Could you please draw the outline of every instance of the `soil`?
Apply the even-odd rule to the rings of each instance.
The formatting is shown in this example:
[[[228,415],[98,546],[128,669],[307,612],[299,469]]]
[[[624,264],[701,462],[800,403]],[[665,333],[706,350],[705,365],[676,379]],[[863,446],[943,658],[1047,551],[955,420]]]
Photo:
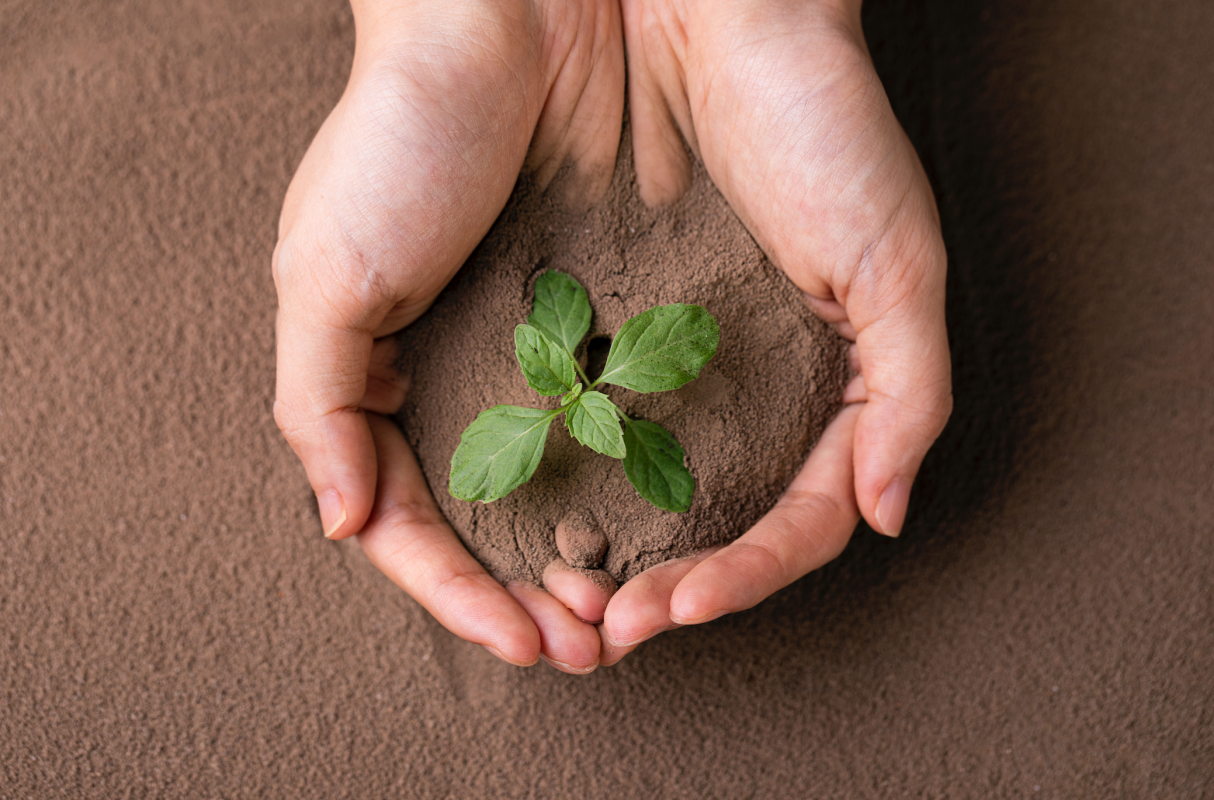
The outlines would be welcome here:
[[[776,502],[839,407],[848,375],[847,343],[809,311],[796,287],[768,260],[701,169],[685,199],[661,209],[647,209],[635,191],[628,132],[608,195],[588,210],[575,211],[523,180],[489,235],[428,313],[403,333],[402,369],[414,388],[398,419],[416,452],[439,505],[470,551],[500,580],[542,581],[544,570],[559,556],[557,532],[563,519],[606,538],[606,550],[590,563],[582,553],[571,552],[570,566],[587,569],[599,566],[619,584],[660,562],[735,539]],[[554,408],[559,398],[544,398],[528,387],[515,359],[513,329],[530,314],[536,278],[549,268],[569,273],[586,287],[594,313],[589,333],[574,355],[595,379],[614,334],[627,319],[657,305],[677,302],[704,305],[721,323],[720,349],[695,380],[674,391],[644,394],[612,386],[603,389],[628,416],[658,422],[683,445],[696,488],[689,511],[679,514],[658,509],[641,498],[627,481],[621,463],[579,445],[559,420],[551,425],[544,458],[531,480],[508,496],[488,504],[456,500],[447,490],[451,458],[463,430],[481,411],[498,403]]]

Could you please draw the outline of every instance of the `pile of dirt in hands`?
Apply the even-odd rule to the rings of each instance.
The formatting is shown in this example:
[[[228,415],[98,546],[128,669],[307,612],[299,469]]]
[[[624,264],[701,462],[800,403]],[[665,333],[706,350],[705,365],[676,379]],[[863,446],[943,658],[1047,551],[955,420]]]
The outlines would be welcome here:
[[[440,507],[472,554],[498,579],[541,582],[545,568],[558,557],[558,534],[569,565],[584,570],[600,568],[621,584],[654,564],[736,539],[776,502],[839,407],[848,376],[847,343],[808,310],[799,291],[763,254],[701,168],[683,200],[661,209],[647,209],[636,194],[630,152],[625,144],[609,196],[587,211],[574,213],[522,181],[489,234],[428,313],[403,333],[402,371],[411,378],[412,392],[397,418],[416,453]],[[645,395],[615,386],[599,386],[626,415],[664,425],[683,447],[696,487],[689,512],[677,514],[650,506],[627,481],[621,463],[578,444],[559,421],[551,426],[544,456],[531,481],[491,504],[464,502],[448,494],[451,458],[463,430],[480,412],[498,403],[555,409],[559,397],[542,397],[529,387],[515,360],[513,331],[531,312],[536,279],[549,268],[569,273],[587,289],[593,311],[591,329],[574,355],[592,374],[605,358],[612,337],[626,320],[658,304],[701,304],[717,318],[721,329],[720,348],[695,380],[676,390]]]

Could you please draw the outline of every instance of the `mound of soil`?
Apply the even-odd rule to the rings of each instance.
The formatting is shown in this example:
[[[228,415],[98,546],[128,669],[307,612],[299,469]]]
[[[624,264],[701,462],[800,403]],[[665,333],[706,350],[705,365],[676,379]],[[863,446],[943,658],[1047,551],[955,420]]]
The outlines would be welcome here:
[[[846,342],[807,310],[799,291],[764,255],[701,169],[688,196],[673,206],[648,210],[636,194],[627,137],[609,196],[588,211],[574,213],[523,182],[484,241],[431,310],[405,332],[401,369],[412,378],[412,393],[398,417],[441,508],[470,551],[497,579],[540,582],[545,567],[558,556],[556,530],[562,522],[607,538],[607,550],[594,558],[620,584],[652,565],[737,538],[775,503],[838,408],[848,375]],[[447,489],[451,458],[462,432],[480,411],[499,403],[552,408],[559,398],[543,398],[528,387],[515,359],[513,329],[530,314],[535,280],[547,268],[570,273],[587,289],[594,314],[590,332],[576,354],[582,365],[601,366],[612,336],[627,319],[656,305],[677,302],[704,305],[721,323],[721,347],[696,380],[674,391],[645,395],[610,385],[603,389],[627,415],[665,425],[682,444],[697,484],[690,511],[680,514],[663,511],[644,501],[627,481],[621,463],[577,444],[558,419],[551,427],[543,460],[529,483],[490,505],[453,499]]]

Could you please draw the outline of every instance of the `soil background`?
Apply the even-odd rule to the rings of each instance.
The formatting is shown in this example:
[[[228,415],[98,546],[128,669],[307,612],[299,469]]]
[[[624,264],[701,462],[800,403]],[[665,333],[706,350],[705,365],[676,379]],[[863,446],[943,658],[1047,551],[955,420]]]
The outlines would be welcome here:
[[[902,538],[892,542],[862,528],[838,561],[748,612],[658,637],[617,666],[577,679],[542,667],[519,671],[448,635],[348,546],[323,540],[303,473],[272,423],[274,293],[268,270],[279,204],[294,167],[345,82],[354,40],[349,11],[337,0],[160,3],[6,0],[0,13],[0,797],[613,797],[617,798],[1214,797],[1214,189],[1214,6],[1205,1],[871,0],[864,10],[871,48],[899,116],[922,155],[938,194],[950,254],[949,311],[957,411],[924,468]]]

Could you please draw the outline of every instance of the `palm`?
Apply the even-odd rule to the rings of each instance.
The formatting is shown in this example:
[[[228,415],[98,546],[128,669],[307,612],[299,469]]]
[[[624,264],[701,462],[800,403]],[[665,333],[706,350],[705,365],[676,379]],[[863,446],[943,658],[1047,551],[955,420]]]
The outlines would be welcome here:
[[[488,229],[506,201],[524,163],[551,82],[525,29],[518,30],[483,19],[459,36],[452,35],[453,20],[444,18],[412,25],[405,40],[359,50],[347,91],[320,131],[300,167],[284,204],[281,235],[294,252],[309,246],[328,253],[343,271],[342,281],[363,292],[362,308],[386,315],[369,321],[381,336],[415,320],[435,298]],[[547,113],[567,121],[575,110],[577,97]],[[551,151],[560,145],[549,140],[536,145]]]
[[[858,421],[854,455],[858,504],[878,531],[900,528],[902,509],[892,525],[879,500],[890,472],[910,478],[949,414],[948,363],[943,321],[944,255],[934,200],[920,163],[893,113],[863,44],[857,20],[821,18],[804,13],[766,20],[764,37],[738,34],[736,24],[712,31],[717,19],[705,23],[705,48],[692,59],[688,92],[705,163],[716,181],[771,257],[807,295],[811,303],[855,342],[863,396],[870,401]]]
[[[919,177],[909,145],[891,114],[887,115],[883,90],[865,54],[841,32],[832,30],[756,40],[728,37],[698,55],[695,78],[689,88],[701,154],[712,177],[773,258],[805,289],[827,297],[835,282],[826,265],[854,266],[862,262],[866,250],[878,241]]]

